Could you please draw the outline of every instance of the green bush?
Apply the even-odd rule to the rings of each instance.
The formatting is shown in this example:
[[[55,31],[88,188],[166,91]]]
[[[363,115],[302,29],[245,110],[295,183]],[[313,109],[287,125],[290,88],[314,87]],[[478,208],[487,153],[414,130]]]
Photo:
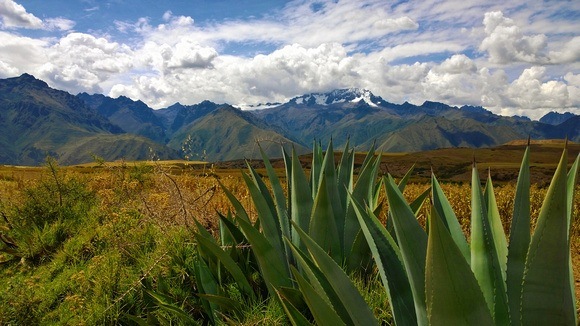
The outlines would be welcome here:
[[[96,203],[96,195],[88,189],[83,181],[73,177],[68,177],[61,174],[54,160],[48,158],[47,163],[49,177],[42,180],[37,184],[24,190],[24,200],[21,204],[6,208],[1,213],[4,218],[5,225],[0,238],[0,251],[10,254],[14,258],[19,258],[30,262],[37,263],[46,259],[72,235],[76,234],[77,227],[83,223]]]

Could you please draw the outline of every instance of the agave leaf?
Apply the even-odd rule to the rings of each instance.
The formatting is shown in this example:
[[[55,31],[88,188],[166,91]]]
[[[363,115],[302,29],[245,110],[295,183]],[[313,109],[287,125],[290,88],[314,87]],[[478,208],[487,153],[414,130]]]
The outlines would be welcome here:
[[[279,179],[266,154],[260,146],[261,155],[267,172],[267,174],[271,184],[274,195],[277,216],[279,220],[278,224],[280,225],[283,236],[291,238],[290,229],[290,224],[286,202],[286,198]],[[286,254],[291,257],[290,249],[285,246]]]
[[[431,192],[431,188],[428,188],[421,194],[411,203],[409,205],[415,216],[417,216],[425,201],[428,197]]]
[[[334,260],[341,264],[343,255],[341,253],[339,235],[332,204],[331,204],[326,185],[328,177],[324,173],[321,178],[320,187],[315,200],[310,221],[309,232],[310,236],[326,251],[330,253]]]
[[[330,283],[327,277],[318,267],[308,254],[307,252],[304,252],[293,245],[290,245],[297,259],[298,265],[304,277],[308,279],[310,284],[316,291],[337,313],[343,321],[349,321],[351,317],[348,313],[348,307],[345,306],[343,302]]]
[[[347,207],[348,201],[347,197],[347,193],[353,191],[353,181],[354,159],[354,151],[349,148],[350,139],[348,139],[342,154],[341,159],[339,163],[337,175],[338,185],[339,198],[343,201],[343,207]]]
[[[415,163],[406,173],[403,178],[402,178],[398,184],[399,190],[403,193],[406,186],[414,170],[415,166]]]
[[[480,185],[480,181],[476,165],[474,164],[472,170],[472,201],[471,234],[471,268],[479,284],[495,322],[499,325],[509,324],[509,314],[505,281],[498,252],[494,240],[497,235],[493,232],[491,224],[489,220],[487,207],[483,193]]]
[[[432,174],[431,183],[432,199],[433,207],[437,212],[438,216],[441,217],[442,221],[450,233],[452,238],[457,246],[460,250],[467,261],[470,262],[470,249],[458,220],[450,204],[434,174]]]
[[[252,180],[254,184],[265,201],[270,211],[272,216],[276,216],[277,213],[276,206],[272,197],[266,185],[259,174],[257,172],[249,163],[250,162],[246,161],[246,165],[251,176],[252,176]]]
[[[228,271],[232,276],[240,288],[240,290],[254,300],[255,295],[246,277],[242,271],[232,258],[216,244],[205,238],[196,234],[196,239],[198,244],[204,251],[212,253]]]
[[[302,168],[298,156],[293,149],[292,158],[292,167],[291,169],[292,173],[291,184],[288,192],[291,194],[291,221],[297,224],[300,228],[306,232],[309,232],[309,225],[313,202],[311,191],[303,169]],[[300,241],[298,233],[292,227],[292,242],[301,249],[303,245]]]
[[[384,181],[388,201],[393,223],[405,269],[407,273],[413,296],[418,325],[427,325],[427,319],[425,302],[425,264],[427,245],[427,235],[416,220],[415,215],[405,200],[402,194],[392,178]]]
[[[245,237],[238,227],[237,227],[232,219],[229,213],[227,217],[223,215],[218,213],[220,219],[220,223],[224,226],[224,231],[222,232],[229,235],[227,237],[232,239],[232,244],[238,244],[242,243],[247,242]]]
[[[290,303],[297,309],[302,312],[306,312],[308,309],[307,305],[300,290],[296,288],[281,287],[277,289],[278,295],[283,297],[286,301]]]
[[[335,161],[332,140],[330,140],[322,165],[322,169],[319,184],[319,188],[318,192],[322,191],[322,180],[325,180],[326,189],[329,202],[332,208],[332,215],[339,235],[344,235],[345,221],[345,207],[342,205],[346,204],[346,198],[341,201],[338,188],[345,185],[338,185],[338,178],[335,166]],[[344,240],[342,236],[338,237],[338,248],[343,248]],[[332,253],[332,255],[344,256],[342,250],[336,253]]]
[[[288,189],[287,196],[287,208],[288,214],[287,212],[288,218],[292,216],[291,208],[292,198],[292,194],[290,190],[291,189],[292,181],[292,160],[284,148],[283,146],[282,148],[282,152],[285,166],[286,176],[286,189]]]
[[[356,239],[361,229],[358,220],[354,211],[350,204],[347,206],[347,210],[345,218],[344,239],[344,244],[345,252],[357,253],[358,257],[364,260],[366,255],[367,257],[369,252],[366,241],[356,242]],[[376,179],[376,170],[374,167],[376,161],[373,157],[363,166],[359,174],[358,179],[352,191],[352,196],[359,202],[365,203],[368,205],[373,205],[374,199],[374,183]],[[361,266],[362,261],[356,259],[350,254],[347,259],[348,268],[349,272],[354,270]]]
[[[408,278],[403,265],[400,251],[393,239],[380,222],[372,213],[362,207],[355,199],[351,197],[351,204],[354,208],[357,217],[361,225],[362,231],[370,249],[388,296],[395,323],[398,325],[417,325],[417,321],[412,293]]]
[[[301,239],[305,244],[312,258],[326,278],[342,302],[345,307],[348,307],[347,311],[354,325],[379,325],[370,308],[366,303],[352,282],[342,269],[316,242],[300,229],[296,228],[300,235]]]
[[[284,310],[292,325],[297,326],[308,326],[312,324],[301,312],[295,305],[292,300],[287,297],[285,292],[281,291],[278,291],[278,296]]]
[[[202,259],[197,259],[194,266],[195,277],[197,286],[198,294],[216,294],[217,292],[218,285],[210,271],[208,267]],[[215,324],[215,305],[204,299],[200,298],[201,303],[203,308],[205,312],[209,317],[213,324]]]
[[[196,324],[196,321],[186,312],[181,308],[167,300],[167,297],[149,290],[145,289],[145,293],[152,298],[159,308],[168,312],[176,316],[185,324],[189,324],[191,325]]]
[[[275,211],[269,204],[273,205],[272,200],[268,201],[257,185],[253,182],[250,179],[245,173],[241,173],[244,179],[255,206],[262,230],[264,235],[277,252],[283,257],[284,249],[282,242],[282,237],[281,230],[278,219],[274,217]]]
[[[507,242],[504,230],[502,224],[498,207],[490,174],[488,172],[488,178],[486,184],[484,195],[485,198],[488,216],[487,216],[493,235],[493,239],[495,242],[495,248],[498,256],[504,282],[506,281],[507,257]]]
[[[531,240],[526,262],[523,281],[521,309],[522,313],[521,319],[523,324],[549,324],[572,325],[575,321],[575,305],[570,282],[570,245],[568,239],[569,232],[567,216],[568,212],[567,181],[566,169],[567,161],[567,150],[565,149],[550,185],[540,211],[535,230]]]
[[[142,326],[148,326],[152,324],[153,323],[149,323],[146,319],[141,318],[137,316],[126,313],[123,313],[123,315],[121,315],[137,325]]]
[[[451,236],[447,228],[435,209],[432,209],[427,253],[426,270],[426,291],[427,309],[430,325],[495,325],[478,283],[463,254]]]
[[[347,257],[345,262],[346,266],[345,269],[347,273],[351,274],[354,272],[358,273],[362,276],[371,274],[373,268],[372,263],[372,254],[366,239],[361,229],[355,238],[350,252],[346,253]]]
[[[236,212],[236,216],[243,219],[247,221],[250,221],[248,215],[243,206],[239,201],[222,183],[218,181],[219,184],[222,189],[226,195]]]
[[[568,230],[568,234],[570,238],[570,228],[574,220],[573,212],[573,208],[575,195],[575,187],[577,180],[577,174],[580,162],[580,154],[578,154],[574,163],[568,173],[567,182],[567,210]],[[572,260],[571,253],[570,251],[569,255],[570,277],[570,288],[572,292],[572,297],[576,299],[575,288],[575,283]],[[578,325],[578,317],[575,313],[575,324]],[[574,310],[576,311],[576,306],[574,306]],[[570,239],[567,240],[570,242]]]
[[[239,315],[243,312],[243,308],[240,303],[230,298],[218,295],[212,294],[198,294],[199,297],[204,299],[210,302],[216,306],[219,306],[221,311],[232,311]]]
[[[520,321],[520,311],[522,280],[523,279],[525,262],[530,241],[531,236],[530,231],[530,167],[529,163],[530,155],[530,147],[528,146],[525,151],[520,168],[517,182],[512,220],[510,228],[510,239],[508,249],[508,254],[506,278],[506,284],[510,314],[510,318],[513,324]]]
[[[258,262],[265,282],[271,295],[275,297],[276,295],[275,289],[282,286],[292,287],[292,283],[290,279],[290,274],[287,261],[280,255],[280,251],[276,251],[275,247],[273,247],[263,234],[262,234],[248,222],[242,219],[241,218],[238,222],[241,229],[250,244]]]
[[[365,166],[370,163],[368,162],[375,157],[375,149],[376,147],[374,142],[373,144],[367,153],[363,162],[362,166]]]
[[[303,295],[317,324],[322,325],[334,326],[337,325],[346,325],[346,324],[332,307],[319,294],[297,270],[293,267],[291,267],[295,279],[298,284]]]
[[[197,233],[207,239],[216,243],[215,239],[214,238],[197,219],[194,219],[194,223],[195,223],[197,229]]]
[[[324,157],[322,148],[319,142],[314,140],[313,146],[312,163],[311,162],[310,180],[311,190],[313,198],[316,197],[316,194],[319,188],[319,182],[323,168],[323,159]]]

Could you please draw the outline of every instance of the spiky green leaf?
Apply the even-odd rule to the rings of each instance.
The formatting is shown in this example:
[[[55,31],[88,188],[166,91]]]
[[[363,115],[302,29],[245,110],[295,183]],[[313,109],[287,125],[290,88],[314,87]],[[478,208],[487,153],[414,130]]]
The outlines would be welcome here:
[[[426,295],[428,316],[430,325],[495,325],[478,283],[461,251],[457,246],[436,210],[432,210],[430,224],[426,266]]]
[[[475,163],[472,169],[472,196],[471,239],[471,268],[479,284],[495,322],[499,325],[505,325],[509,324],[509,312],[507,300],[507,294],[504,276],[499,255],[494,237],[498,236],[494,232],[489,219],[487,206],[484,195],[481,188],[479,176]]]
[[[396,325],[417,325],[417,321],[412,293],[408,278],[404,268],[400,251],[394,240],[376,217],[370,212],[362,207],[355,199],[351,197],[351,204],[361,225],[362,231],[370,249],[389,299],[389,302]]]
[[[352,282],[342,269],[318,244],[303,231],[297,228],[297,230],[300,234],[301,239],[305,244],[312,258],[320,269],[342,302],[345,307],[349,307],[347,311],[354,325],[378,325],[370,308],[366,303]]]
[[[273,247],[265,236],[256,229],[248,222],[242,219],[238,220],[239,226],[251,245],[254,253],[258,262],[265,282],[271,295],[276,296],[275,288],[281,287],[282,286],[291,287],[292,283],[290,278],[290,274],[287,261],[282,258],[279,251],[278,251]]]
[[[432,174],[431,181],[432,200],[433,206],[439,216],[441,217],[442,221],[450,233],[452,238],[462,253],[468,263],[470,260],[470,249],[462,229],[450,203],[444,193],[434,174]]]
[[[308,232],[313,202],[311,191],[305,174],[295,150],[293,150],[292,157],[292,165],[291,169],[292,175],[289,191],[291,198],[291,221],[295,223],[303,230]],[[292,227],[292,242],[301,248],[303,245],[300,241],[299,235]]]
[[[512,323],[519,322],[520,318],[521,289],[525,263],[531,237],[530,230],[530,167],[529,163],[530,153],[530,147],[528,146],[524,153],[518,176],[515,196],[514,201],[514,206],[510,231],[510,237],[508,249],[508,254],[506,278],[506,285],[511,319]]]
[[[390,212],[392,217],[393,225],[401,252],[405,269],[407,272],[413,296],[418,325],[427,325],[427,321],[425,301],[425,264],[427,245],[427,235],[416,219],[414,213],[407,203],[393,179],[390,178],[384,181]]]
[[[315,200],[309,227],[309,235],[340,264],[343,256],[340,244],[340,238],[336,219],[336,215],[329,197],[326,185],[328,177],[324,173],[321,178],[320,187]]]
[[[570,248],[568,238],[567,177],[566,173],[567,157],[567,150],[565,149],[550,185],[540,211],[535,230],[531,240],[526,262],[523,281],[521,309],[522,313],[521,320],[523,324],[547,324],[572,325],[575,321],[575,305],[570,282],[569,252]]]
[[[315,320],[318,325],[326,325],[330,326],[341,325],[346,325],[346,324],[332,307],[308,282],[293,266],[292,268],[292,272],[306,301]]]

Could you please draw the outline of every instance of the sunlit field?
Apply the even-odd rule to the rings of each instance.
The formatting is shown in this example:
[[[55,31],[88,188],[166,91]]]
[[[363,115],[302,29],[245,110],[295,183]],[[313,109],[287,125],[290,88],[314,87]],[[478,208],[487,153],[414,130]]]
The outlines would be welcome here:
[[[191,260],[195,251],[194,234],[197,221],[218,239],[218,213],[226,214],[232,207],[221,186],[229,189],[248,211],[253,221],[257,216],[239,169],[218,168],[201,162],[103,162],[81,166],[59,167],[52,160],[47,167],[0,167],[0,230],[4,243],[0,243],[0,324],[68,324],[73,325],[130,322],[138,316],[155,316],[156,320],[174,320],[170,312],[159,310],[159,299],[180,303],[184,311],[194,312],[200,308],[191,304],[194,285]],[[469,237],[471,188],[468,182],[448,181],[441,184],[468,238]],[[234,321],[246,324],[287,324],[283,310],[268,300],[248,308]],[[516,180],[504,180],[495,185],[495,195],[506,234],[509,234]],[[575,220],[572,225],[571,243],[577,298],[580,293],[580,224]],[[370,290],[361,285],[362,292],[366,291],[376,314],[391,323],[389,308],[385,297],[378,296],[370,283]],[[537,217],[547,188],[544,181],[532,183],[531,204],[532,226]],[[430,186],[420,177],[406,187],[404,195],[410,202]],[[418,216],[420,222],[424,225],[430,204],[427,200]],[[574,218],[580,217],[580,200],[575,199],[573,209]],[[385,222],[387,209],[386,205],[378,219]],[[162,298],[152,297],[151,289],[163,294]],[[487,178],[486,167],[482,167],[481,176]],[[284,175],[283,168],[276,168],[280,177]],[[546,168],[553,171],[555,164],[546,164]],[[39,220],[33,223],[27,220],[33,216]],[[260,174],[267,175],[263,169],[257,169]],[[383,193],[380,201],[387,205]],[[397,179],[403,174],[392,172]],[[580,190],[576,185],[576,195]]]

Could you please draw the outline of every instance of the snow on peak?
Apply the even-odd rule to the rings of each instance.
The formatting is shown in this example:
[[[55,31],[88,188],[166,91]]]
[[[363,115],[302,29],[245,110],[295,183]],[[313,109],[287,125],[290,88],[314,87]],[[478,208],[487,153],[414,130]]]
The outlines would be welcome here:
[[[290,101],[299,105],[329,105],[337,103],[342,103],[349,102],[356,103],[363,101],[370,106],[376,107],[382,102],[381,98],[374,96],[369,90],[357,88],[351,88],[347,89],[339,89],[326,93],[313,93],[294,98]]]

